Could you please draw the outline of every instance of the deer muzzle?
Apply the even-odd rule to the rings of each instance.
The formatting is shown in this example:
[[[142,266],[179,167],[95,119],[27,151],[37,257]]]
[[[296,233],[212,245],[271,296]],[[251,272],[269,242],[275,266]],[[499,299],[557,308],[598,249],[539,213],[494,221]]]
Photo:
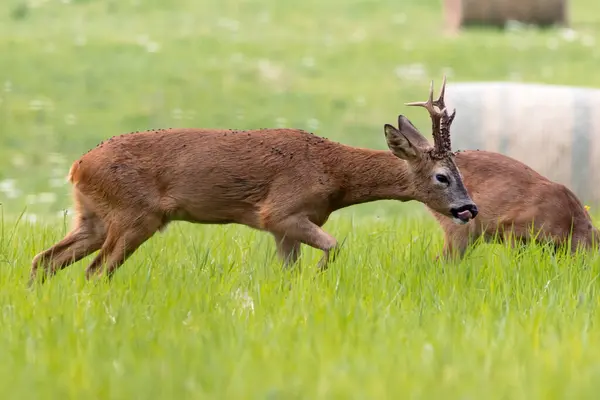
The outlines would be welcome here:
[[[478,212],[477,206],[474,204],[468,204],[457,208],[453,208],[450,210],[453,217],[456,223],[460,224],[464,224],[468,223],[472,219],[473,219],[477,216]]]

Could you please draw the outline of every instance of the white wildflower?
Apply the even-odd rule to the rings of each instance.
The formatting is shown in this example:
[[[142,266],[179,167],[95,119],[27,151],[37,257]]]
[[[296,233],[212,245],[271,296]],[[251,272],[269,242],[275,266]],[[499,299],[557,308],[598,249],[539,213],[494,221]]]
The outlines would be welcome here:
[[[395,73],[398,78],[406,80],[411,80],[422,79],[428,74],[424,65],[417,63],[412,64],[396,66]]]
[[[27,222],[31,224],[35,224],[38,220],[38,218],[36,214],[24,213],[23,215],[23,219]]]
[[[582,36],[581,41],[582,45],[586,47],[594,47],[596,43],[595,44],[596,41],[594,36],[588,35],[587,34]]]
[[[12,164],[17,167],[21,167],[25,165],[26,164],[26,160],[24,156],[20,154],[14,154],[12,158]]]
[[[432,361],[434,354],[434,348],[432,344],[428,343],[425,343],[423,347],[421,356],[424,363],[428,363]]]
[[[142,34],[144,35],[139,35],[137,38],[137,42],[140,46],[145,48],[147,52],[152,53],[158,52],[160,48],[160,45],[156,42],[152,41],[147,34]]]
[[[511,32],[518,32],[523,30],[526,28],[526,24],[516,20],[509,20],[505,23],[505,27],[506,31]]]
[[[52,192],[43,192],[38,194],[37,198],[37,202],[42,203],[48,204],[53,203],[56,201],[56,194]]]
[[[271,21],[271,16],[269,12],[268,11],[264,11],[259,14],[257,19],[259,24],[265,24]]]
[[[155,53],[159,51],[160,49],[160,44],[156,43],[158,42],[150,41],[152,42],[148,42],[145,47],[146,47],[146,51],[150,53]]]
[[[171,113],[172,118],[176,120],[180,120],[182,119],[183,111],[179,108],[175,108],[177,109],[173,109]]]
[[[13,179],[6,179],[2,181],[0,181],[0,192],[4,193],[8,198],[16,198],[20,196],[21,194],[20,190],[16,187],[16,181]]]
[[[407,17],[405,13],[397,13],[392,16],[392,23],[398,25],[402,25],[406,23],[407,19]]]
[[[80,34],[76,36],[74,41],[75,45],[80,47],[85,45],[87,43],[87,39],[85,35],[81,34]]]
[[[315,61],[313,57],[307,56],[302,59],[302,65],[307,68],[314,68],[315,64]]]
[[[350,39],[351,42],[361,42],[365,40],[367,36],[366,32],[364,29],[360,28],[361,29],[358,29],[351,34]]]
[[[239,29],[240,24],[239,21],[231,19],[225,18],[221,18],[217,21],[217,25],[222,28],[223,28],[232,32],[237,32]]]
[[[30,101],[29,106],[30,110],[34,111],[38,111],[44,108],[44,104],[42,100],[38,99],[33,99],[35,100]]]
[[[561,36],[565,41],[572,42],[578,38],[578,33],[574,30],[569,28],[565,28],[560,31]]]
[[[74,125],[77,123],[77,119],[75,115],[73,114],[67,114],[65,117],[65,123],[68,125]]]
[[[269,60],[262,59],[258,61],[257,66],[260,74],[262,78],[273,81],[279,79],[282,74],[282,68]]]
[[[308,120],[307,123],[309,130],[316,130],[319,128],[320,124],[319,120],[316,119],[316,118],[312,118]]]
[[[243,292],[238,288],[234,294],[233,297],[240,302],[240,305],[239,312],[246,311],[254,312],[254,303],[252,298],[247,292]],[[231,313],[235,315],[235,310]]]
[[[287,124],[287,122],[286,118],[282,117],[278,117],[275,121],[276,127],[279,128],[285,128]]]

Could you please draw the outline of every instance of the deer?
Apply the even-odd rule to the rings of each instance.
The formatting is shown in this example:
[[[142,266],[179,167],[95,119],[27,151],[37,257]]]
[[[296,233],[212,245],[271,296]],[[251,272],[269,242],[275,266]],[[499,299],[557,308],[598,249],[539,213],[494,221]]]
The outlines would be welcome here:
[[[33,284],[40,269],[44,271],[42,282],[71,264],[99,250],[85,271],[86,280],[98,276],[112,277],[115,271],[145,242],[175,220],[201,224],[238,224],[272,234],[277,252],[285,267],[295,264],[300,254],[300,245],[304,244],[323,251],[318,268],[323,271],[339,249],[337,240],[321,228],[334,211],[357,204],[380,200],[417,201],[462,225],[477,216],[478,208],[468,195],[450,148],[450,124],[455,115],[433,107],[426,107],[432,121],[434,144],[430,143],[405,115],[398,115],[398,128],[386,123],[383,128],[388,150],[377,150],[344,145],[299,129],[273,128],[249,130],[177,128],[157,129],[115,136],[103,142],[73,162],[68,175],[72,188],[74,214],[72,228],[62,240],[35,256],[32,262],[29,285]],[[429,92],[430,103],[433,96],[433,80]]]
[[[533,241],[549,244],[554,251],[570,246],[570,251],[572,255],[580,249],[595,249],[600,236],[599,230],[594,226],[590,215],[580,200],[569,188],[542,175],[524,163],[501,153],[478,150],[460,150],[455,153],[455,162],[462,175],[464,184],[470,196],[477,205],[479,212],[478,217],[464,224],[454,224],[448,216],[425,204],[425,206],[437,221],[444,233],[444,245],[442,253],[435,258],[447,260],[462,260],[467,249],[480,239],[480,243],[507,243],[513,248],[521,248]],[[409,103],[405,105],[432,108],[445,109],[443,85],[439,98],[435,101]]]

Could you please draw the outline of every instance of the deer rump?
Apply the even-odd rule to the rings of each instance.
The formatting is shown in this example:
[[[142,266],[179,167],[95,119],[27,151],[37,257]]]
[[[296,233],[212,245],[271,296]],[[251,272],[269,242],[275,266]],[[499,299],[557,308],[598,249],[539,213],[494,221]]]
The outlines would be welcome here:
[[[463,181],[473,201],[479,206],[479,216],[466,225],[454,225],[450,219],[430,209],[444,231],[445,240],[443,254],[445,258],[462,257],[469,245],[481,236],[486,243],[495,240],[502,242],[507,241],[513,246],[525,244],[533,239],[544,242],[550,242],[557,248],[565,245],[571,236],[571,251],[575,252],[579,248],[592,248],[599,239],[599,232],[593,225],[590,215],[575,194],[564,185],[549,180],[523,163],[505,155],[493,152],[468,150],[457,152],[455,161],[463,177]]]

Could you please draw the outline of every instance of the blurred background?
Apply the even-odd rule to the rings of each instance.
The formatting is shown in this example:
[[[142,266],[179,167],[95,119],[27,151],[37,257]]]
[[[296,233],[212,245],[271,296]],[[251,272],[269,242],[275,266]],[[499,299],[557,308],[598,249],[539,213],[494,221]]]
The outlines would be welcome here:
[[[292,127],[305,129],[347,144],[384,149],[383,124],[396,124],[398,114],[406,114],[427,136],[431,132],[428,117],[424,109],[403,106],[405,102],[426,100],[431,79],[435,80],[436,95],[444,73],[448,76],[449,93],[457,107],[455,150],[468,142],[460,137],[486,137],[485,119],[494,117],[501,129],[504,123],[496,114],[534,89],[518,88],[492,102],[485,89],[459,96],[461,82],[503,82],[548,84],[600,88],[600,2],[596,0],[569,0],[566,25],[541,27],[511,20],[459,29],[451,27],[466,7],[486,8],[490,1],[499,5],[503,0],[458,1],[426,0],[297,0],[3,0],[0,9],[0,199],[4,216],[24,214],[31,222],[60,214],[71,205],[66,175],[72,162],[101,141],[117,134],[162,127],[218,127],[242,129],[269,127]],[[572,160],[577,131],[589,136],[581,151],[592,149],[593,134],[600,124],[588,119],[574,131],[572,121],[542,137],[542,141],[527,146],[523,158],[550,151],[556,158]],[[545,115],[561,113],[572,116],[580,107],[571,101],[551,109],[551,97],[542,95],[527,112],[518,113],[519,125],[506,135],[527,136],[522,127],[532,123],[532,130],[543,134],[550,128],[533,124]],[[584,186],[600,186],[592,177],[594,157],[588,157]],[[593,116],[595,100],[578,100]],[[363,205],[355,210],[381,209],[382,205]],[[557,1],[547,0],[545,7],[557,7]],[[388,205],[396,210],[408,210],[405,206]],[[575,167],[565,179],[579,174]],[[468,96],[471,106],[459,103]],[[551,150],[556,141],[563,147]]]

